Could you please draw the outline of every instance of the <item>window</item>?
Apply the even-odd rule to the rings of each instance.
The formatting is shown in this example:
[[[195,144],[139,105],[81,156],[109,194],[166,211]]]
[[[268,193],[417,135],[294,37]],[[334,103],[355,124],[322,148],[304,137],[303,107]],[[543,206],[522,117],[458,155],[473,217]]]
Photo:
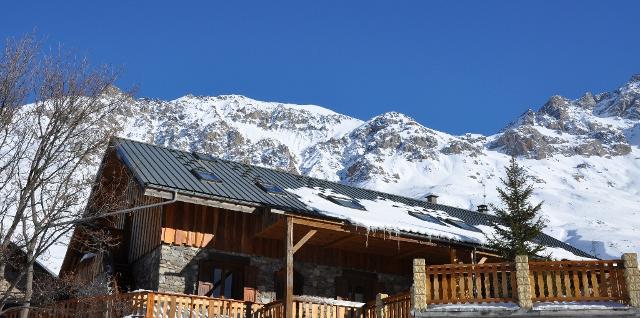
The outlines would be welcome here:
[[[236,264],[216,262],[201,262],[199,266],[199,277],[198,294],[203,296],[216,297],[222,297],[230,299],[241,299],[242,295],[242,281],[243,267]]]
[[[222,179],[213,173],[206,171],[194,169],[192,172],[198,179],[214,183],[221,183]]]
[[[456,227],[466,230],[471,231],[478,232],[482,233],[482,231],[475,227],[471,225],[459,220],[449,219],[441,219],[445,222]]]
[[[285,190],[281,187],[273,184],[261,182],[260,183],[259,181],[255,183],[263,190],[268,193],[273,194],[283,195],[286,194]]]
[[[322,197],[334,203],[345,207],[366,211],[366,208],[356,200],[355,199],[347,198],[340,197],[332,195],[319,195]]]
[[[421,220],[440,225],[444,226],[448,226],[447,225],[437,218],[425,213],[410,211],[409,214]]]

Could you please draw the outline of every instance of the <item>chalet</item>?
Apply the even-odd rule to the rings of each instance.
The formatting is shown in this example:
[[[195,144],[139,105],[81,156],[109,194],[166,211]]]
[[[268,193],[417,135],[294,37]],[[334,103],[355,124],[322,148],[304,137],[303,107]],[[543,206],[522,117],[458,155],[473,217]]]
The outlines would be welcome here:
[[[624,315],[640,316],[640,271],[635,253],[624,254],[622,260],[597,260],[592,256],[543,233],[536,239],[556,258],[576,261],[553,261],[517,256],[515,260],[503,260],[484,244],[493,218],[483,205],[474,211],[439,204],[435,195],[419,200],[216,158],[206,154],[181,151],[124,139],[113,139],[104,157],[87,208],[87,216],[94,215],[101,206],[109,211],[74,231],[60,275],[74,274],[80,281],[98,281],[107,275],[115,278],[120,292],[106,297],[69,299],[52,307],[32,311],[34,317],[63,317],[80,312],[87,317],[119,316],[168,317],[267,318],[393,318],[432,317],[438,305],[498,303],[525,310],[526,315],[537,316],[533,305],[559,301],[571,304],[578,302],[604,302],[618,307],[607,313],[611,318]],[[87,229],[101,229],[118,241],[95,253],[86,242],[93,237]],[[502,316],[506,312],[498,310],[493,316]],[[15,312],[6,317],[17,317]]]
[[[499,258],[484,245],[484,232],[493,218],[489,214],[438,204],[433,196],[428,200],[419,200],[216,158],[206,154],[187,152],[124,139],[114,139],[105,156],[98,175],[98,184],[121,183],[115,190],[122,192],[130,212],[113,216],[105,225],[123,241],[105,255],[87,258],[80,245],[73,242],[82,234],[75,232],[60,273],[80,272],[93,278],[108,269],[119,278],[123,290],[148,290],[267,303],[295,294],[361,302],[372,301],[377,293],[394,294],[409,290],[413,281],[412,264],[414,258],[424,258],[427,264],[471,264]],[[588,254],[544,234],[537,238],[552,250],[575,258],[593,258]],[[92,201],[98,197],[94,190]]]

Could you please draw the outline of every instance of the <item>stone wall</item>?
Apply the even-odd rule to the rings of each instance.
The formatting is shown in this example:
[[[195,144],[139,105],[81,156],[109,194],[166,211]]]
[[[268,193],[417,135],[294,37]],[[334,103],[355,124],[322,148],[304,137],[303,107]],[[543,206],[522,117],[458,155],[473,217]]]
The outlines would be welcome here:
[[[199,261],[215,259],[216,256],[227,255],[247,258],[250,266],[256,270],[256,302],[266,303],[276,299],[275,284],[275,273],[285,267],[283,259],[278,259],[228,252],[224,252],[212,249],[204,249],[182,246],[171,246],[163,244],[159,249],[159,276],[157,289],[160,291],[193,294],[197,293],[198,265]],[[342,275],[342,268],[302,262],[294,262],[294,270],[303,277],[303,294],[331,298],[335,297],[335,279]],[[378,280],[385,288],[387,292],[392,295],[408,289],[411,284],[411,277],[387,274],[378,274]]]

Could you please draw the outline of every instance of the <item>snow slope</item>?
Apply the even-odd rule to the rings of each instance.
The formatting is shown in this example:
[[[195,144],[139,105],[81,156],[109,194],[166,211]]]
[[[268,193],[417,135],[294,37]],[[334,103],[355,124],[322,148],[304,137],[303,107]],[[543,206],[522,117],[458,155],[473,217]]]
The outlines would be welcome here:
[[[425,127],[405,115],[395,112],[389,112],[365,121],[349,117],[319,106],[257,101],[244,96],[228,95],[213,97],[186,96],[172,101],[142,99],[132,100],[131,108],[120,116],[123,137],[191,151],[206,152],[224,158],[412,197],[422,197],[430,193],[438,193],[440,203],[471,209],[482,203],[498,203],[495,189],[509,159],[508,153],[514,153],[533,176],[536,188],[534,200],[544,200],[543,210],[549,225],[546,233],[602,258],[619,257],[622,252],[640,252],[640,93],[640,76],[635,76],[615,91],[593,95],[589,92],[575,101],[555,95],[537,111],[529,110],[493,136],[470,134],[455,136]],[[56,250],[50,263],[55,271],[63,255]]]

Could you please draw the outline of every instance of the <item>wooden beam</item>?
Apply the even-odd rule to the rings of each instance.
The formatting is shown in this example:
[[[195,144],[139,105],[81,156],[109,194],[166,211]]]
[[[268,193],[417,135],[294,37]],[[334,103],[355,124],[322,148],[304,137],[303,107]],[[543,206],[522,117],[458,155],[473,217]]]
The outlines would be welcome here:
[[[442,247],[445,246],[431,242],[399,236],[387,235],[381,232],[371,232],[367,233],[366,229],[359,228],[357,229],[353,226],[349,226],[334,222],[327,222],[305,218],[300,218],[297,216],[293,218],[294,224],[304,225],[309,227],[330,230],[338,232],[358,234],[361,235],[367,235],[370,237],[378,238],[395,241],[405,242],[419,244],[425,246],[438,246]]]
[[[212,199],[203,198],[195,196],[191,196],[182,194],[178,194],[175,198],[179,201],[220,208],[247,213],[253,213],[257,207],[226,202],[221,201]],[[173,195],[173,192],[166,191],[148,188],[144,190],[144,195],[149,196],[163,198],[167,199],[171,199]]]
[[[293,318],[293,226],[294,224],[293,219],[290,215],[286,217],[287,228],[285,236],[286,279],[285,286],[285,298],[284,300],[285,318]]]
[[[476,251],[477,256],[478,255],[483,255],[492,257],[501,258],[503,258],[499,255],[487,252],[481,251]]]
[[[415,248],[414,248],[408,251],[406,251],[395,256],[393,257],[396,259],[402,259],[414,254],[423,250],[426,250],[426,247],[422,246],[419,247]]]
[[[317,230],[313,229],[311,230],[309,230],[293,247],[293,253],[294,253],[300,248],[312,237],[317,233]]]
[[[347,234],[347,235],[339,237],[339,238],[332,241],[322,246],[324,248],[328,248],[332,247],[349,240],[357,236],[351,234]]]
[[[450,264],[457,264],[457,253],[456,249],[452,248],[449,248]]]

